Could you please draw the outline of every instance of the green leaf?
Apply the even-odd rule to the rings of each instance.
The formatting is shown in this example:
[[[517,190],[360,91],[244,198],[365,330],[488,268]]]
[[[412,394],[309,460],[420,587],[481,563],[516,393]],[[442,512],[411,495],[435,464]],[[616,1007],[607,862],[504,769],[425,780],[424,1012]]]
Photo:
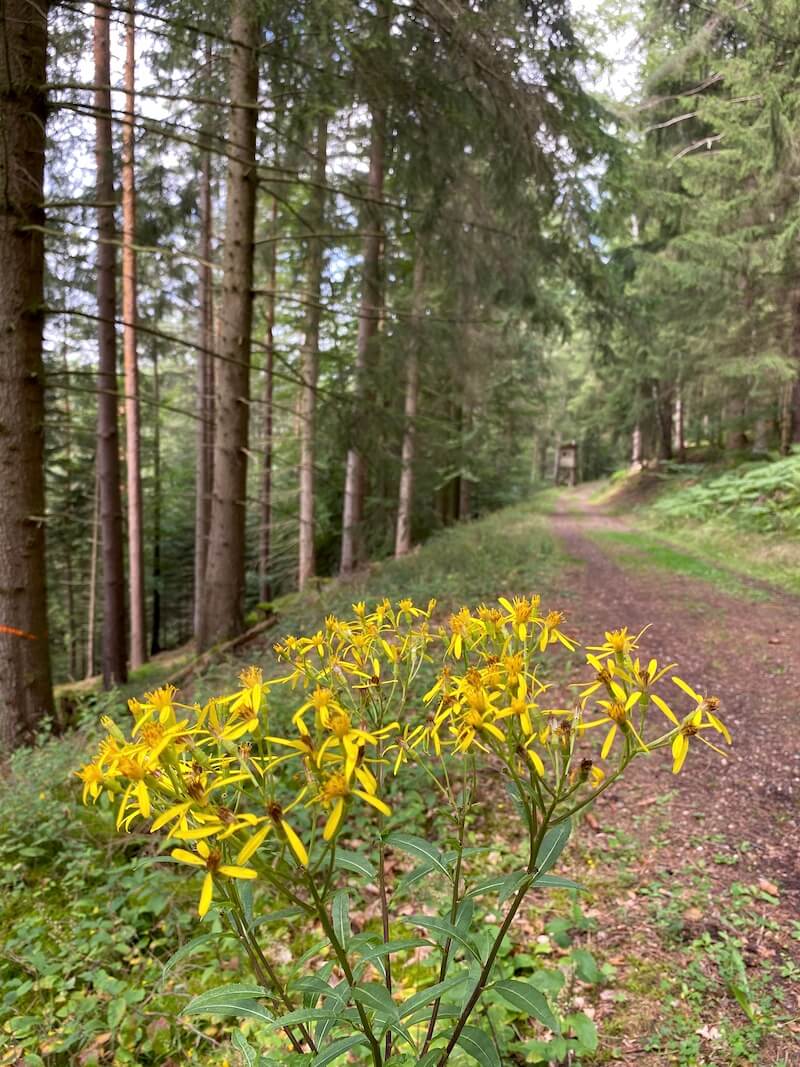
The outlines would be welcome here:
[[[381,1014],[390,1020],[399,1019],[399,1010],[397,1005],[393,1000],[385,986],[378,983],[367,983],[363,985],[357,985],[353,987],[352,992],[353,998],[366,1007]]]
[[[357,1045],[362,1045],[366,1043],[366,1039],[362,1034],[357,1034],[338,1040],[319,1053],[311,1062],[311,1067],[325,1067]]]
[[[483,1031],[473,1026],[465,1026],[459,1038],[457,1043],[463,1050],[483,1067],[502,1067],[498,1052],[489,1036]]]
[[[208,933],[199,935],[183,945],[172,954],[164,964],[162,970],[161,981],[163,981],[171,970],[180,962],[192,954],[203,945],[224,938],[229,938],[234,936],[230,931],[223,931],[222,932]]]
[[[561,1028],[544,995],[527,982],[517,979],[509,979],[497,983],[492,987],[507,1003],[533,1017],[555,1033],[561,1033]]]
[[[572,829],[571,819],[564,822],[548,830],[545,835],[537,853],[536,861],[537,875],[540,875],[548,871],[553,867],[567,843]]]
[[[231,984],[214,988],[195,997],[179,1012],[184,1015],[207,1014],[255,1018],[271,1024],[274,1017],[257,1002],[268,995],[268,990],[260,986],[240,984]]]
[[[361,954],[362,961],[370,961],[389,954],[408,950],[425,946],[430,946],[434,943],[429,940],[421,938],[408,938],[404,939],[399,939],[387,942],[368,946]]]
[[[496,892],[500,894],[500,903],[514,892],[527,880],[532,880],[533,876],[526,871],[519,871],[504,875],[500,874],[481,879],[465,893],[465,899],[472,899],[487,894]]]
[[[421,1007],[442,996],[447,992],[461,984],[467,979],[467,972],[461,972],[416,993],[406,1000],[400,1007],[401,1018],[404,1018]]]
[[[277,1028],[327,1020],[334,1021],[342,1016],[340,1009],[310,1008],[302,1008],[284,1014],[272,1021],[273,1028]]]
[[[585,949],[581,948],[574,948],[571,953],[571,958],[575,968],[577,976],[583,981],[590,984],[600,984],[604,981],[604,977],[592,953]]]
[[[597,1029],[593,1021],[582,1012],[567,1015],[564,1021],[566,1027],[570,1028],[575,1034],[580,1046],[579,1052],[594,1053],[598,1046],[598,1036]]]
[[[336,867],[356,873],[369,880],[374,881],[377,877],[377,873],[368,859],[360,853],[353,851],[346,852],[337,850],[335,862]]]
[[[588,892],[584,887],[572,880],[562,876],[550,874],[541,874],[535,878],[534,885],[538,887],[551,888],[561,888],[583,892]]]
[[[422,860],[437,869],[449,879],[451,875],[447,862],[447,856],[434,845],[422,838],[402,832],[393,832],[385,839],[385,843],[393,848]]]
[[[242,905],[245,922],[248,928],[252,927],[253,919],[253,908],[254,888],[252,883],[248,880],[240,880],[236,885]]]
[[[480,956],[465,932],[442,917],[421,915],[402,916],[402,921],[411,925],[419,926],[429,930],[438,942],[443,943],[447,938],[463,947],[476,959],[480,961]]]
[[[250,925],[250,929],[255,929],[259,926],[292,919],[302,916],[306,913],[301,908],[283,908],[255,918]]]
[[[243,1067],[256,1067],[258,1057],[258,1053],[249,1044],[241,1032],[237,1030],[232,1033],[232,1043],[241,1055],[242,1059]]]
[[[332,924],[337,938],[342,946],[346,946],[351,936],[351,929],[349,915],[349,896],[347,890],[338,890],[334,896],[332,904]]]

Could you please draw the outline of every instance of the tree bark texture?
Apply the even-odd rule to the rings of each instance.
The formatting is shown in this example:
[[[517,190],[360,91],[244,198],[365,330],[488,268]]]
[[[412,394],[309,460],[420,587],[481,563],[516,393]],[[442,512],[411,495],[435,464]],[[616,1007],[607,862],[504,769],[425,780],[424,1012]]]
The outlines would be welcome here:
[[[401,471],[398,495],[398,503],[395,542],[395,556],[400,557],[411,550],[414,488],[414,472],[416,437],[416,421],[419,386],[419,361],[422,339],[421,335],[424,297],[424,285],[425,271],[423,254],[418,247],[414,268],[412,302],[412,330],[413,334],[406,366],[404,409],[404,428],[401,452]]]
[[[126,54],[124,71],[125,109],[122,131],[122,202],[123,224],[122,261],[123,346],[124,366],[126,453],[128,559],[128,578],[130,617],[130,667],[135,670],[147,660],[144,561],[143,510],[141,464],[139,386],[137,350],[137,296],[135,150],[135,18],[132,6],[126,14]]]
[[[45,99],[47,30],[45,7],[22,0],[5,0],[0,30],[0,125],[3,135],[0,151],[0,357],[0,556],[0,748],[9,749],[30,739],[42,717],[53,712],[49,651],[45,573],[44,420],[42,329],[44,250],[41,228],[44,222],[43,203],[46,103]]]
[[[229,151],[219,354],[215,377],[215,418],[213,483],[204,602],[198,641],[201,648],[237,634],[243,628],[243,601],[245,578],[245,534],[250,362],[255,208],[257,184],[256,151],[259,21],[256,9],[248,0],[234,0],[231,27]]]
[[[153,408],[154,412],[153,439],[153,477],[152,510],[153,533],[152,548],[152,613],[150,653],[153,657],[161,651],[161,503],[162,494],[161,477],[160,427],[160,382],[158,348],[156,345],[153,350]]]
[[[381,201],[383,196],[384,171],[386,142],[386,112],[384,106],[372,105],[371,110],[371,126],[367,205],[364,213],[367,233],[363,245],[362,290],[359,313],[355,370],[356,379],[355,402],[357,409],[364,401],[367,371],[371,356],[372,342],[378,330],[382,305],[382,251],[383,245]],[[363,536],[362,527],[366,477],[366,466],[361,442],[354,436],[347,454],[345,478],[340,569],[343,575],[351,574],[361,560],[363,553]]]
[[[94,6],[95,125],[96,188],[98,245],[96,286],[98,309],[98,390],[97,459],[99,471],[102,573],[103,577],[103,624],[102,669],[104,686],[108,688],[115,682],[127,680],[123,551],[123,526],[117,417],[117,385],[115,239],[112,130],[111,117],[109,8],[99,3]]]
[[[88,679],[94,675],[97,586],[98,554],[100,516],[99,481],[97,463],[95,463],[95,471],[93,504],[92,533],[90,553],[89,592],[87,611],[86,671],[84,676]]]
[[[199,253],[200,267],[198,281],[199,327],[196,378],[196,405],[198,417],[196,450],[194,596],[194,632],[199,632],[204,600],[210,516],[213,486],[214,412],[214,383],[215,377],[214,354],[213,277],[211,261],[211,248],[213,227],[211,185],[211,155],[206,149],[202,154],[200,177],[199,200],[200,232]]]
[[[272,569],[272,496],[273,474],[273,404],[274,382],[274,335],[276,308],[277,268],[277,198],[273,196],[271,208],[271,240],[269,247],[268,291],[266,301],[265,360],[263,398],[263,450],[261,478],[259,537],[259,599],[263,603],[272,599],[271,573]]]
[[[303,346],[301,352],[300,433],[299,482],[299,531],[298,586],[302,591],[315,573],[315,428],[321,308],[320,303],[324,254],[323,241],[319,235],[324,229],[328,125],[327,114],[318,117],[315,149],[314,184],[311,194],[307,219],[311,234],[308,245],[307,262],[307,305]]]

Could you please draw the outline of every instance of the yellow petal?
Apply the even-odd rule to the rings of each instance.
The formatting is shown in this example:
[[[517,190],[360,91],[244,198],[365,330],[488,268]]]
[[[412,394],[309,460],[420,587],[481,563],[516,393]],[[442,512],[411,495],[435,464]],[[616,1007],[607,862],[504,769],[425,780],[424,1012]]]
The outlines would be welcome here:
[[[246,863],[261,845],[271,829],[271,824],[267,823],[263,828],[253,835],[245,844],[240,851],[237,857],[237,863],[242,864]]]
[[[204,917],[208,910],[212,901],[213,891],[213,879],[211,874],[207,873],[204,879],[198,909],[198,913],[201,918]]]
[[[156,818],[151,825],[151,832],[155,832],[164,826],[168,822],[186,812],[191,807],[191,802],[186,802],[172,806]]]
[[[281,824],[291,849],[301,866],[308,867],[309,858],[304,844],[294,830],[286,820],[282,819]]]
[[[207,837],[215,835],[223,829],[223,824],[219,822],[201,827],[183,828],[176,829],[170,836],[178,840],[189,841],[200,840]]]
[[[337,830],[341,821],[344,808],[344,800],[340,797],[336,802],[328,818],[324,829],[323,836],[324,840],[329,840],[333,837]]]
[[[377,797],[360,790],[355,789],[352,793],[357,796],[372,806],[381,813],[387,816],[391,816],[391,808],[385,803]]]
[[[196,854],[181,848],[176,848],[171,850],[170,856],[182,862],[196,866],[205,866],[205,861]]]
[[[540,777],[544,777],[545,773],[545,770],[543,762],[538,754],[535,750],[528,748],[527,751],[528,756],[536,771]]]
[[[604,742],[601,752],[601,758],[606,759],[612,747],[617,728],[616,724],[613,724],[610,729],[608,734]]]
[[[257,872],[253,869],[235,865],[222,865],[218,868],[219,873],[228,877],[240,879],[253,879],[257,877]]]
[[[140,780],[136,786],[137,799],[139,800],[140,811],[144,818],[149,818],[151,811],[151,805],[148,791],[144,781]]]
[[[651,699],[667,718],[676,725],[680,725],[678,719],[663,699],[656,694],[651,694]]]
[[[681,689],[691,697],[698,702],[702,700],[702,697],[684,681],[677,676],[672,676],[672,681]]]

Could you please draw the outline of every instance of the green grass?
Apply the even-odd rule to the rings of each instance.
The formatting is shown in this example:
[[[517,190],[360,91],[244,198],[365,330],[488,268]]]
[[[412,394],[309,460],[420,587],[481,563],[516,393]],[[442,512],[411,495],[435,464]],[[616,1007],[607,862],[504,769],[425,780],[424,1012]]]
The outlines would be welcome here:
[[[719,519],[702,523],[685,522],[681,527],[679,538],[682,546],[713,562],[723,564],[725,569],[769,584],[784,592],[800,595],[800,538],[778,533],[754,533],[742,529],[729,519]],[[662,538],[674,543],[677,538],[673,526],[664,527],[652,513],[646,510],[640,516],[646,527]]]
[[[600,530],[587,532],[596,542],[614,547],[614,561],[635,568],[656,568],[713,584],[743,598],[754,600],[762,600],[768,598],[768,593],[761,589],[751,586],[732,578],[731,570],[713,565],[707,558],[685,552],[648,531],[639,529],[630,531],[612,531]]]

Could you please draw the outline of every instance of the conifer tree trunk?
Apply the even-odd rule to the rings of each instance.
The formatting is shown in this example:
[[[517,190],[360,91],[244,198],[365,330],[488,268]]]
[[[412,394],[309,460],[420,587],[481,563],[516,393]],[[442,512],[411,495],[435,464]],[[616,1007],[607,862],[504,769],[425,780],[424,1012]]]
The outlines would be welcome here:
[[[161,499],[162,493],[161,482],[160,423],[160,383],[158,350],[157,343],[153,349],[153,402],[154,422],[153,445],[153,480],[152,503],[153,528],[152,555],[152,613],[150,654],[154,656],[160,652],[162,647],[161,636]]]
[[[365,215],[366,234],[363,245],[362,292],[360,304],[355,367],[356,381],[356,407],[364,403],[365,379],[371,353],[371,343],[378,330],[382,304],[382,216],[381,203],[383,192],[386,133],[386,111],[381,105],[372,105],[371,112],[370,155],[367,193],[368,199]],[[354,438],[347,453],[344,494],[340,569],[343,575],[350,575],[361,560],[363,549],[363,537],[362,528],[366,473],[362,442]]]
[[[0,123],[3,134],[0,168],[0,330],[3,345],[0,357],[0,562],[0,749],[8,749],[29,739],[43,716],[53,713],[48,637],[45,563],[43,439],[44,423],[42,324],[44,249],[41,228],[44,222],[43,203],[46,103],[45,99],[47,30],[45,6],[22,0],[5,0],[0,35]]]
[[[137,351],[137,318],[136,205],[134,149],[135,141],[135,17],[132,5],[126,15],[126,54],[124,71],[125,113],[122,131],[122,202],[123,224],[122,262],[123,347],[124,361],[128,551],[130,618],[130,666],[134,670],[146,661],[146,631],[140,429],[139,386]]]
[[[98,253],[97,257],[98,347],[98,393],[97,456],[100,484],[100,511],[103,588],[103,680],[105,688],[127,679],[125,624],[122,512],[117,414],[117,389],[115,241],[112,128],[111,117],[109,7],[98,2],[94,7],[95,118],[95,144]]]
[[[416,422],[419,382],[419,357],[421,346],[421,329],[424,295],[424,259],[422,253],[418,248],[414,266],[412,308],[412,327],[413,335],[406,366],[404,413],[405,422],[401,455],[401,472],[399,488],[395,544],[395,557],[408,554],[411,548],[414,484],[414,472],[416,433]]]
[[[199,326],[196,377],[196,404],[198,417],[196,451],[194,566],[194,632],[199,632],[204,600],[208,542],[213,480],[214,416],[214,375],[213,271],[211,264],[212,227],[211,166],[210,152],[206,150],[202,152],[199,197],[200,233],[199,252],[200,266],[198,282]]]
[[[261,477],[259,538],[259,600],[267,603],[272,597],[271,575],[272,517],[273,429],[274,359],[274,339],[277,275],[277,198],[272,196],[268,280],[268,291],[266,301],[265,373],[263,399],[263,434],[264,446]]]
[[[85,679],[91,678],[94,673],[97,585],[98,555],[100,515],[99,484],[99,468],[96,460],[95,466],[91,549],[90,550],[89,592],[87,614],[86,662]]]
[[[73,539],[68,536],[64,543],[64,557],[66,596],[68,670],[70,679],[75,680],[78,675],[78,645],[75,603],[73,554]],[[73,463],[72,446],[72,407],[70,399],[71,386],[68,356],[68,343],[65,329],[64,345],[62,349],[64,396],[64,452],[66,476],[65,483],[65,494],[69,511],[73,498],[72,467]]]
[[[197,644],[202,648],[239,632],[243,625],[243,600],[245,576],[245,534],[250,358],[252,316],[253,246],[257,174],[255,154],[257,117],[259,20],[256,8],[249,0],[233,0],[231,26],[230,95],[231,99],[228,142],[229,162],[228,167],[219,360],[215,376],[215,418],[213,483],[205,593]]]
[[[315,425],[317,382],[318,378],[321,286],[323,266],[323,241],[319,235],[324,227],[328,124],[327,114],[318,118],[315,150],[314,185],[307,219],[313,235],[309,238],[307,269],[307,303],[304,340],[301,353],[300,433],[299,491],[299,542],[298,585],[302,591],[315,573]]]

